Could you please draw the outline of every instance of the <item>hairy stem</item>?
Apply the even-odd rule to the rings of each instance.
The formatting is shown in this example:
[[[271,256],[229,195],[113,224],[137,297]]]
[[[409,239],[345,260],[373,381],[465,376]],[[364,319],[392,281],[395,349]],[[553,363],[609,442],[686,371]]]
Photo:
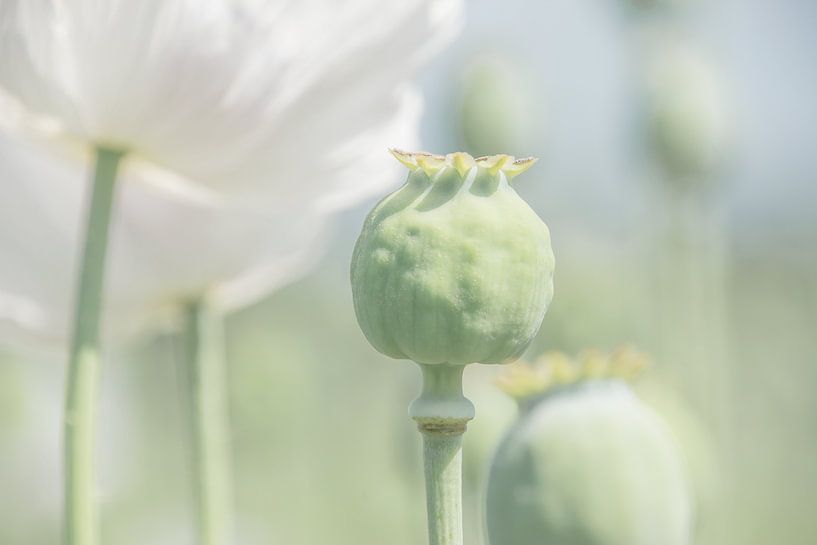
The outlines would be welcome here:
[[[184,348],[189,419],[192,438],[192,462],[198,542],[202,545],[232,545],[232,493],[229,420],[227,407],[222,320],[208,310],[203,302],[198,301],[187,305],[184,333]]]
[[[76,300],[72,335],[67,373],[64,430],[64,503],[64,544],[69,545],[96,545],[98,541],[98,520],[95,493],[95,429],[97,394],[99,374],[99,328],[106,253],[116,177],[122,152],[100,148],[96,150],[96,162],[87,222]]]

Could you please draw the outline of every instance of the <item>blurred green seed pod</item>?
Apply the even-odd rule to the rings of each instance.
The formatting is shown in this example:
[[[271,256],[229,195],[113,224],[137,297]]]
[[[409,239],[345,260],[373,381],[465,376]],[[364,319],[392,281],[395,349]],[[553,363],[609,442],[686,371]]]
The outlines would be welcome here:
[[[668,11],[676,11],[682,9],[696,2],[693,0],[624,0],[624,5],[637,13],[644,13]]]
[[[491,465],[486,500],[486,522],[490,545],[689,545],[691,537],[691,504],[678,447],[667,426],[655,412],[637,398],[624,379],[638,370],[644,359],[632,350],[623,350],[610,357],[591,351],[581,356],[578,364],[559,354],[550,355],[535,365],[516,364],[500,385],[520,402],[520,415],[499,446]]]
[[[510,185],[509,180],[529,168],[535,160],[499,155],[475,159],[464,152],[441,156],[393,151],[394,156],[411,170],[406,183],[374,208],[365,222],[352,256],[351,277],[356,317],[366,337],[378,351],[393,358],[409,359],[422,364],[502,363],[517,358],[537,332],[552,297],[554,261],[548,228]]]
[[[476,56],[463,72],[460,96],[458,121],[463,144],[471,153],[486,154],[497,149],[523,149],[538,140],[536,133],[542,117],[541,108],[543,101],[535,89],[535,81],[517,63],[496,53]]]
[[[698,181],[713,173],[720,165],[727,149],[728,139],[728,118],[722,83],[717,72],[707,57],[679,39],[660,33],[654,39],[647,62],[645,98],[646,132],[651,152],[659,166],[673,180],[686,183]]]

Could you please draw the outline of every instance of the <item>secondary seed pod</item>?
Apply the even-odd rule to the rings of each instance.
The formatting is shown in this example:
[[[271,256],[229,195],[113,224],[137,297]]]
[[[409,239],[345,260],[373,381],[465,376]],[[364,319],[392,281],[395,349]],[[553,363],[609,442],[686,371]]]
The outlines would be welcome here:
[[[551,355],[535,366],[519,366],[514,373],[503,380],[501,386],[520,401],[520,417],[504,438],[491,465],[487,494],[486,518],[491,545],[686,545],[690,543],[691,503],[677,446],[668,428],[658,415],[638,399],[622,378],[637,369],[641,360],[635,353],[624,351],[609,359],[597,353],[585,353],[579,366],[560,355]]]
[[[541,110],[544,102],[534,80],[516,63],[497,54],[475,56],[463,73],[459,101],[458,121],[462,141],[469,150],[481,154],[504,148],[524,148],[539,139],[536,134],[543,116]]]
[[[656,39],[647,67],[646,111],[647,133],[654,156],[663,170],[674,179],[684,181],[695,180],[712,173],[722,162],[728,143],[728,119],[722,85],[718,73],[705,56],[681,40],[663,37]]]
[[[379,203],[368,216],[354,251],[351,268],[352,288],[357,319],[368,340],[379,351],[391,357],[429,364],[501,363],[518,357],[536,333],[552,298],[554,261],[548,228],[509,184],[509,179],[530,167],[535,160],[500,155],[475,159],[464,152],[441,156],[393,151],[394,156],[411,170],[405,185]]]
[[[689,0],[625,0],[623,3],[626,7],[632,10],[637,14],[642,15],[647,15],[653,12],[663,12],[675,10],[685,7],[688,4],[693,3]]]

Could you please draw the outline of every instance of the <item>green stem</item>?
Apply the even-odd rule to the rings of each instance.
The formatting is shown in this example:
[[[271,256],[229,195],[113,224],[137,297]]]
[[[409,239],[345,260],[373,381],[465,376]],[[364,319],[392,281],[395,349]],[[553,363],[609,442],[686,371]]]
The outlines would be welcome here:
[[[97,392],[99,371],[99,327],[106,252],[117,169],[122,155],[120,151],[98,148],[96,152],[96,163],[75,307],[74,326],[71,343],[66,382],[67,387],[64,428],[65,452],[65,477],[64,487],[65,501],[64,544],[69,545],[96,545],[98,538],[97,506],[95,500],[95,427]]]
[[[432,365],[420,365],[423,373],[423,390],[420,397],[411,404],[409,414],[418,424],[418,428],[423,435],[429,545],[463,545],[462,521],[462,436],[466,429],[467,423],[474,415],[474,406],[462,394],[462,377],[464,366]]]
[[[232,535],[232,494],[229,421],[227,407],[222,320],[209,311],[203,302],[199,301],[187,305],[184,335],[184,348],[192,439],[192,463],[198,538],[201,545],[221,545],[233,543]]]

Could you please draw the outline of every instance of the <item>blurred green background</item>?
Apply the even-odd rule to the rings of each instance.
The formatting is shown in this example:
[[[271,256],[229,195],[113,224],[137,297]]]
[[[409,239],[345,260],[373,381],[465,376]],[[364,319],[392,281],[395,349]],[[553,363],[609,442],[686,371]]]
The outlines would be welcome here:
[[[654,356],[654,367],[638,384],[639,392],[670,422],[684,448],[697,501],[696,543],[703,545],[812,545],[817,538],[817,273],[817,125],[816,4],[807,0],[687,2],[673,12],[662,6],[646,15],[628,3],[597,0],[495,3],[471,1],[465,32],[421,78],[427,101],[422,135],[429,151],[505,152],[542,158],[517,189],[550,226],[557,258],[556,297],[528,357],[553,348],[573,352],[589,345],[606,349],[631,341]],[[418,391],[420,376],[413,364],[388,360],[369,347],[355,323],[348,280],[348,257],[370,201],[340,217],[328,254],[311,275],[229,318],[228,363],[239,544],[415,545],[426,541],[420,439],[405,410]],[[176,338],[170,333],[110,348],[104,372],[99,445],[102,464],[103,542],[111,545],[192,544],[191,489]],[[59,542],[59,446],[63,363],[58,354],[0,352],[0,543],[35,545]],[[660,19],[703,48],[723,79],[729,113],[729,142],[717,167],[683,185],[656,170],[640,124],[642,28]],[[516,409],[491,383],[497,369],[472,366],[466,373],[466,394],[476,403],[477,415],[466,436],[466,543],[482,544],[479,515],[486,463]]]

